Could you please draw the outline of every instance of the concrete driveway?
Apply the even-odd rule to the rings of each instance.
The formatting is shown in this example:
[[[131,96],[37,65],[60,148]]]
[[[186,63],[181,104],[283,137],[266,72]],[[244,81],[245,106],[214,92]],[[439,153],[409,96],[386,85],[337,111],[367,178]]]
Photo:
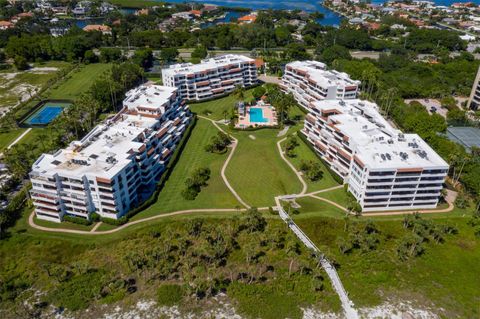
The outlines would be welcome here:
[[[429,114],[432,114],[431,109],[433,107],[437,108],[436,113],[438,114],[445,118],[446,118],[448,110],[446,108],[442,108],[441,105],[440,101],[436,99],[404,99],[405,103],[409,104],[409,103],[414,101],[418,102],[424,106],[427,110]]]

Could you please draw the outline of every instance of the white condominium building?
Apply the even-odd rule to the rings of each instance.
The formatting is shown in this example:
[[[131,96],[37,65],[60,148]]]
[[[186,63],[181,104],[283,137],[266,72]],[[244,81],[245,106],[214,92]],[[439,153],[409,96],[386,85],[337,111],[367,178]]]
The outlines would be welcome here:
[[[173,87],[177,87],[181,97],[187,100],[192,100],[201,101],[215,98],[231,92],[238,86],[247,87],[257,84],[257,70],[255,60],[241,55],[227,55],[203,60],[199,64],[186,63],[182,64],[176,64],[162,70],[163,85]]]
[[[356,81],[351,79],[348,74],[332,70],[326,70],[326,64],[316,61],[296,61],[286,65],[285,71],[280,86],[285,93],[292,93],[298,103],[307,110],[311,110],[314,102],[322,100],[349,99],[356,99],[359,91],[360,81]]]
[[[58,222],[66,215],[89,219],[89,213],[95,212],[103,217],[118,219],[151,195],[158,181],[190,120],[190,112],[187,105],[178,96],[175,88],[152,85],[139,87],[128,92],[123,104],[123,110],[102,124],[97,126],[80,141],[74,141],[66,148],[58,151],[54,154],[43,154],[33,165],[30,175],[32,186],[31,194],[37,218]]]
[[[480,110],[480,67],[479,67],[472,89],[471,94],[469,98],[467,108],[469,109],[476,110]]]
[[[443,187],[443,183],[449,168],[448,164],[416,134],[405,134],[393,128],[379,113],[377,105],[371,102],[355,99],[353,100],[325,100],[314,103],[310,112],[306,117],[303,133],[312,144],[319,155],[330,165],[331,169],[344,179],[350,191],[356,198],[365,212],[372,211],[378,211],[411,209],[428,209],[436,207]]]

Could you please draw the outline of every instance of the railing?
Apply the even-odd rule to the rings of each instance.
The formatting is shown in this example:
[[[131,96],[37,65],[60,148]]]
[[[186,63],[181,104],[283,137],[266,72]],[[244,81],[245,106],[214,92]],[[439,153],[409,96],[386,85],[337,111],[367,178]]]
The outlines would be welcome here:
[[[328,260],[325,256],[318,248],[301,229],[295,223],[285,211],[280,204],[279,200],[277,200],[279,214],[281,218],[285,221],[288,226],[307,248],[311,249],[319,260],[322,266],[329,277],[335,290],[339,296],[345,313],[346,318],[350,319],[354,319],[359,318],[357,311],[353,308],[353,303],[348,297],[348,295],[337,273],[335,268]]]

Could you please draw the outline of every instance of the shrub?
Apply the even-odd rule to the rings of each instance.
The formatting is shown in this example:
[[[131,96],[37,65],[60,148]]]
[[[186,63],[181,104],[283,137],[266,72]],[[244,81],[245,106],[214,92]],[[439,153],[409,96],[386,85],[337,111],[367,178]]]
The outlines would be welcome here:
[[[67,281],[63,282],[54,290],[50,292],[47,298],[52,303],[58,306],[64,307],[72,311],[74,311],[88,308],[91,302],[99,296],[104,282],[104,273],[99,271],[91,271],[82,275],[75,276]]]
[[[205,168],[200,168],[195,170],[191,176],[185,180],[186,187],[181,193],[183,197],[187,200],[194,200],[200,192],[202,187],[207,186],[207,182],[210,178],[211,170],[207,167]]]
[[[125,216],[122,217],[118,219],[109,218],[103,217],[100,218],[101,222],[111,225],[115,226],[119,226],[124,224],[128,222],[128,218]]]
[[[226,134],[222,132],[218,132],[218,134],[212,137],[211,140],[210,144],[209,144],[205,146],[205,150],[208,152],[215,153],[224,153],[229,145],[231,144],[231,138]]]
[[[152,205],[157,202],[160,191],[162,190],[166,182],[169,178],[175,166],[178,161],[181,154],[193,130],[196,125],[197,119],[196,115],[194,113],[192,120],[189,125],[184,134],[167,166],[165,171],[157,184],[156,189],[152,196],[144,202],[138,206],[129,211],[125,216],[128,220],[129,219]]]
[[[322,167],[319,162],[309,161],[302,161],[301,164],[300,169],[305,175],[309,180],[313,182],[322,179],[323,175],[323,172]]]
[[[29,67],[29,65],[27,61],[24,57],[18,55],[14,57],[14,64],[18,71],[19,70],[27,70]]]
[[[184,290],[182,286],[173,284],[164,284],[159,287],[157,291],[157,300],[159,305],[168,306],[172,306],[177,305],[182,301],[184,293]]]
[[[294,150],[299,144],[297,138],[294,136],[289,136],[286,141],[284,146],[286,155],[289,157],[295,157],[296,155]]]
[[[90,221],[95,222],[97,222],[101,220],[101,216],[98,213],[94,212],[90,214]]]
[[[303,134],[299,134],[300,139],[314,152],[324,165],[327,169],[332,177],[337,183],[342,184],[343,184],[343,179],[336,173],[330,169],[329,164],[324,161],[318,154],[317,152],[312,145],[306,138]]]
[[[69,222],[82,225],[88,226],[92,224],[92,222],[91,221],[80,217],[65,215],[63,218],[63,220]]]

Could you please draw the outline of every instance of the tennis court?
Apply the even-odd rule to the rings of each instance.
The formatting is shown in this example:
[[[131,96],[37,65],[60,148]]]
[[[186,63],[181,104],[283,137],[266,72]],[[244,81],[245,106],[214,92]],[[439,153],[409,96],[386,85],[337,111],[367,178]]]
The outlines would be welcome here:
[[[56,103],[48,102],[44,105],[24,122],[31,125],[47,125],[52,121],[62,112],[65,107],[69,105],[68,103]]]

